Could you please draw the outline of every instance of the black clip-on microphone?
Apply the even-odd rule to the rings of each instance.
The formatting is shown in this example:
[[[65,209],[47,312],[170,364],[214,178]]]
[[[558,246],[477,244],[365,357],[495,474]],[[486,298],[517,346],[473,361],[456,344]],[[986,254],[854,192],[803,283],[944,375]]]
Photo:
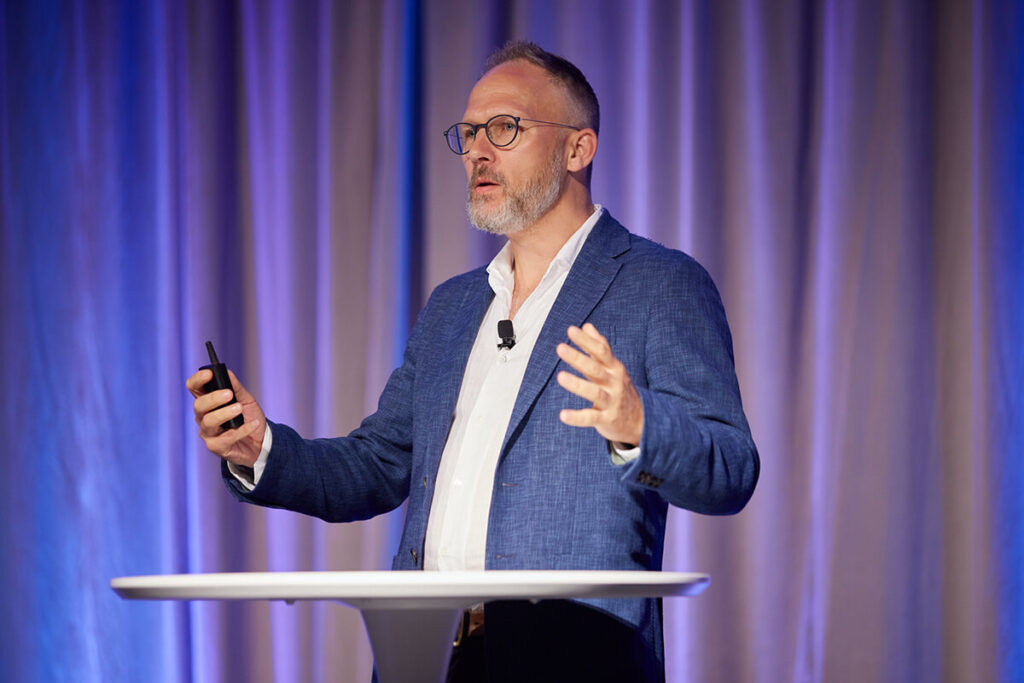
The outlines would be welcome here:
[[[512,320],[500,320],[497,324],[498,335],[502,340],[497,346],[498,350],[505,349],[512,349],[516,342]]]

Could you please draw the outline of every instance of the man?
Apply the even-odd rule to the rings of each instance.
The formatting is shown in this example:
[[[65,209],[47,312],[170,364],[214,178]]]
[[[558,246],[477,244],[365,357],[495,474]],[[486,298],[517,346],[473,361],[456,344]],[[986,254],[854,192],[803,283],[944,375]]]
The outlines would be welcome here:
[[[286,426],[267,422],[256,401],[232,375],[237,404],[225,407],[230,391],[201,393],[210,371],[199,371],[188,380],[201,436],[210,450],[223,458],[226,484],[241,500],[291,509],[332,521],[363,519],[409,503],[395,569],[660,569],[668,502],[704,514],[732,514],[746,505],[758,478],[759,461],[741,405],[725,313],[709,275],[689,257],[629,233],[590,199],[589,177],[598,137],[598,102],[577,67],[529,43],[511,43],[489,59],[487,72],[473,88],[462,121],[445,132],[452,151],[462,156],[469,181],[468,213],[477,227],[509,238],[490,265],[453,278],[434,290],[410,337],[402,365],[392,373],[375,412],[347,437],[306,441]],[[463,638],[453,653],[450,677],[463,680],[658,680],[664,679],[660,600],[624,599],[490,604],[464,618]],[[245,426],[222,432],[218,426],[241,411]],[[510,320],[515,328],[498,336],[498,321]]]

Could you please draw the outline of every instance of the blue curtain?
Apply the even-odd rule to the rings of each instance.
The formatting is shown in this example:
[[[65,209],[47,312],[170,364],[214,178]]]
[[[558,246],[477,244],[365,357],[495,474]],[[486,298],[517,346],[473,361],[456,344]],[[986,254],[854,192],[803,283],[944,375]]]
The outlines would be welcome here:
[[[397,542],[402,513],[344,527],[238,504],[222,489],[216,459],[198,441],[183,380],[203,363],[208,338],[273,418],[312,436],[346,434],[370,410],[401,353],[411,320],[433,286],[490,258],[501,244],[467,227],[464,173],[438,134],[461,114],[484,57],[508,38],[529,38],[579,64],[602,99],[602,135],[594,173],[594,197],[631,229],[697,256],[719,283],[733,330],[741,389],[763,463],[760,487],[744,513],[721,520],[672,511],[665,569],[710,571],[714,585],[699,598],[665,602],[669,681],[1024,680],[1024,11],[1018,2],[611,2],[361,0],[350,2],[13,2],[0,4],[0,319],[4,384],[0,416],[0,679],[24,681],[369,680],[371,655],[356,612],[334,604],[122,602],[108,587],[112,576],[179,572],[386,568]]]

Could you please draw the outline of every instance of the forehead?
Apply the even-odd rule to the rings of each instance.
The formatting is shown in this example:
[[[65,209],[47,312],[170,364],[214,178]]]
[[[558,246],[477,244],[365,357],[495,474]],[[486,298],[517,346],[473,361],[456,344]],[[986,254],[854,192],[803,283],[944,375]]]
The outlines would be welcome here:
[[[497,66],[486,73],[476,84],[470,94],[464,116],[467,121],[483,121],[496,114],[509,113],[534,118],[557,117],[563,115],[565,94],[553,78],[542,68],[525,61],[512,61]]]

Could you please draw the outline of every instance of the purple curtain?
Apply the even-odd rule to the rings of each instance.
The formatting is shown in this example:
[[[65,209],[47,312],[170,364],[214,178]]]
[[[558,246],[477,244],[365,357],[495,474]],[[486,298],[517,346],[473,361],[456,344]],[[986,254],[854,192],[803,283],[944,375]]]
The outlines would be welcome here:
[[[731,319],[741,390],[762,460],[762,480],[747,510],[725,519],[672,511],[664,568],[711,572],[713,584],[703,596],[665,603],[668,680],[719,681],[1024,680],[1024,9],[998,0],[919,2],[611,2],[361,0],[350,2],[14,2],[0,5],[0,315],[3,374],[0,464],[0,678],[7,680],[369,681],[371,656],[357,612],[334,604],[122,602],[107,586],[114,575],[185,572],[387,568],[403,514],[342,526],[237,504],[221,485],[217,463],[197,439],[183,380],[203,363],[208,338],[272,417],[314,437],[347,433],[372,409],[425,297],[438,282],[488,261],[501,244],[470,229],[464,216],[465,176],[439,134],[460,117],[485,55],[511,37],[529,38],[577,63],[603,102],[602,133],[594,173],[594,197],[632,230],[693,254],[716,278]]]

